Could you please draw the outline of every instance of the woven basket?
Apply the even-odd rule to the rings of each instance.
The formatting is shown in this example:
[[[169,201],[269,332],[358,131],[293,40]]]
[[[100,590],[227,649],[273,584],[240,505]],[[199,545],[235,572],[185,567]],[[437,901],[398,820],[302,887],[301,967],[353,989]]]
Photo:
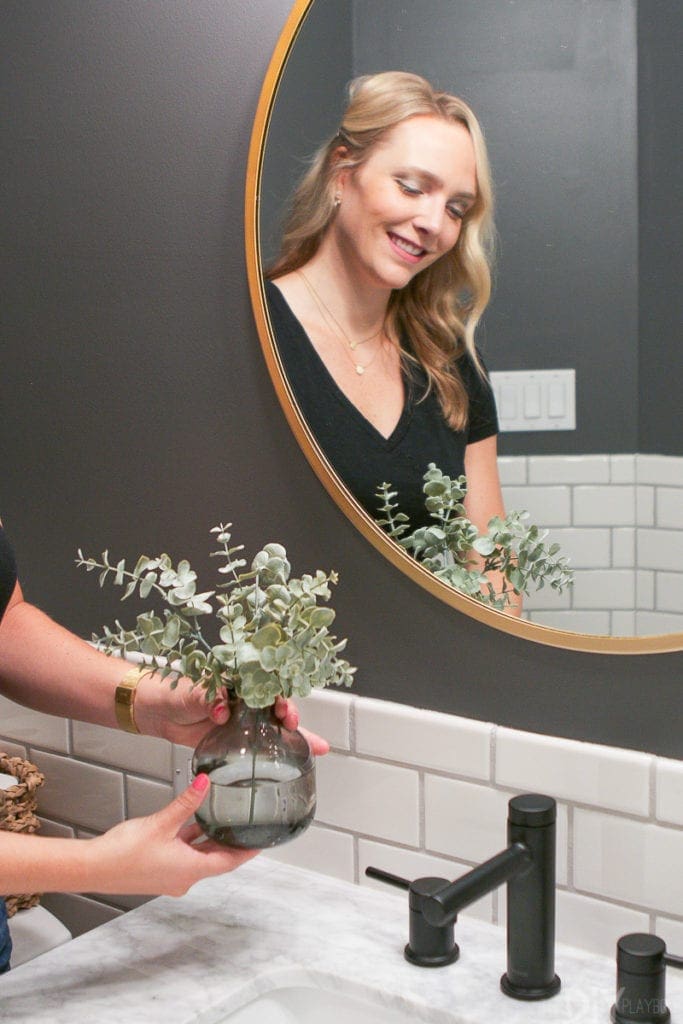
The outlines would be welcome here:
[[[44,776],[33,763],[18,757],[13,757],[0,752],[0,773],[8,774],[18,779],[18,784],[6,790],[0,790],[0,830],[33,833],[39,828],[39,822],[35,812],[37,807],[36,790],[44,783]],[[22,894],[4,897],[6,904],[8,917],[13,916],[17,910],[29,908],[38,904],[40,898],[39,894]]]

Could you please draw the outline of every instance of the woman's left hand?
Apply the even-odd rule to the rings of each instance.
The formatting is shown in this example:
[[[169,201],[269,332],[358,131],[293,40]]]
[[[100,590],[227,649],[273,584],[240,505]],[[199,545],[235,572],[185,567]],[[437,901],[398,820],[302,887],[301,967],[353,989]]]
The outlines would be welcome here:
[[[139,681],[136,690],[134,710],[136,723],[142,733],[163,738],[172,742],[194,748],[211,727],[228,721],[230,712],[226,696],[220,696],[212,705],[206,702],[204,689],[198,686],[193,686],[189,680],[181,678],[176,688],[171,690],[168,680],[162,680],[158,674],[145,674]],[[275,713],[287,729],[294,730],[298,728],[299,720],[298,711],[293,701],[278,697],[275,706]],[[321,737],[302,729],[302,734],[308,739],[313,755],[320,756],[329,752],[329,744]]]

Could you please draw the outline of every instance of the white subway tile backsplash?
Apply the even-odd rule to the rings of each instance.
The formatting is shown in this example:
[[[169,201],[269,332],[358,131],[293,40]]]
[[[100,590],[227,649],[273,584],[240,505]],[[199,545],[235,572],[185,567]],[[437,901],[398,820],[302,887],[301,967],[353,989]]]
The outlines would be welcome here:
[[[577,889],[614,899],[641,908],[651,908],[663,914],[683,916],[683,831],[671,828],[592,811],[576,809],[574,819],[574,884]]]
[[[64,824],[41,817],[39,819],[40,824],[39,833],[41,836],[45,836],[61,838],[74,838],[75,832],[73,828]]]
[[[127,817],[133,817],[146,816],[162,809],[174,798],[173,789],[170,783],[160,782],[128,775],[125,782],[127,805]]]
[[[683,487],[670,488],[666,487],[657,487],[655,495],[655,504],[656,512],[655,519],[657,527],[676,529],[683,529]]]
[[[120,772],[88,764],[57,755],[40,751],[33,751],[33,759],[38,767],[45,775],[45,782],[38,795],[38,807],[41,815],[59,819],[97,831],[104,831],[124,818],[124,796],[123,777]]]
[[[644,455],[640,453],[637,457],[637,479],[639,483],[679,487],[683,487],[683,459],[676,456]]]
[[[0,753],[3,753],[9,756],[27,758],[27,750],[26,746],[17,743],[4,737],[0,737]]]
[[[485,786],[426,774],[425,781],[425,845],[428,850],[475,863],[481,862],[496,853],[505,846],[506,834],[507,806],[511,794]]]
[[[610,609],[632,609],[635,605],[635,571],[630,569],[604,569],[592,571],[587,569],[575,572],[572,597],[575,606],[585,609],[599,608]]]
[[[636,488],[636,523],[640,526],[653,526],[655,522],[655,492],[653,487],[648,486],[638,485]]]
[[[610,567],[612,563],[611,554],[611,532],[608,528],[572,527],[553,527],[551,536],[545,541],[559,543],[561,547],[561,554],[569,558],[572,569]],[[629,565],[634,565],[632,560]]]
[[[531,521],[537,525],[546,528],[550,527],[571,525],[571,488],[567,486],[507,486],[502,489],[506,510],[524,510],[529,512]]]
[[[557,798],[645,816],[649,813],[649,784],[652,759],[649,755],[592,744],[501,728],[496,731],[496,783],[509,788],[534,791],[542,778],[544,791]]]
[[[96,725],[73,721],[73,752],[76,756],[97,762],[141,772],[163,780],[170,780],[172,776],[172,745],[164,740],[151,737],[134,735]]]
[[[530,484],[585,484],[608,483],[610,479],[610,470],[609,455],[583,455],[581,456],[528,456],[528,476]]]
[[[419,781],[417,772],[405,768],[364,760],[353,756],[331,753],[317,760],[316,766],[318,798],[317,819],[323,823],[411,846],[419,846]]]
[[[615,955],[616,941],[622,935],[634,932],[649,932],[649,914],[561,889],[557,894],[556,909],[556,936],[558,942],[610,957]]]
[[[359,883],[382,890],[393,893],[407,904],[409,895],[404,891],[390,887],[380,881],[367,877],[364,872],[369,865],[411,880],[426,877],[436,877],[452,881],[467,873],[471,868],[455,861],[437,857],[420,852],[407,850],[368,840],[360,839],[359,844]],[[493,922],[493,894],[488,894],[466,908],[460,916],[470,916],[489,922]]]
[[[636,483],[636,456],[625,454],[623,455],[612,455],[609,457],[610,461],[610,482],[617,484]]]
[[[450,715],[424,711],[380,700],[364,699],[356,704],[356,749],[359,753],[480,779],[488,779],[490,775],[490,757],[491,725]]]
[[[174,744],[172,750],[172,782],[175,795],[181,793],[189,784],[192,777],[191,768],[191,764],[193,752],[191,748],[183,746],[178,744]]]
[[[654,933],[661,937],[666,944],[668,952],[674,955],[683,956],[683,921],[678,921],[662,916],[657,916],[655,919]]]
[[[683,614],[679,614],[650,611],[638,611],[637,618],[638,627],[637,631],[638,635],[658,634],[679,633],[683,633]]]
[[[683,573],[674,573],[660,572],[655,575],[656,593],[655,603],[657,611],[680,613],[683,609]]]
[[[573,524],[580,526],[625,526],[636,525],[635,487],[625,485],[606,485],[604,486],[578,486],[574,489]]]
[[[612,566],[618,568],[634,568],[636,564],[636,554],[635,539],[636,535],[634,527],[620,527],[612,530]],[[593,563],[593,567],[598,567],[597,563]]]
[[[662,821],[683,826],[683,762],[658,757],[656,761],[656,816]]]
[[[634,636],[637,632],[637,619],[635,610],[616,610],[611,612],[611,626],[609,632],[611,636]]]
[[[318,826],[314,822],[304,834],[294,842],[265,851],[264,856],[279,862],[290,864],[342,879],[351,882],[355,882],[354,865],[354,837],[349,834]]]
[[[653,571],[640,569],[636,573],[636,605],[639,610],[652,610],[655,606],[655,575]]]
[[[27,746],[35,746],[65,753],[69,751],[68,732],[68,722],[64,719],[42,713],[18,704],[4,696],[0,696],[0,720],[3,736],[16,740]]]
[[[551,611],[538,610],[531,613],[529,617],[531,621],[551,628],[591,634],[610,635],[611,614],[607,611],[585,611],[581,610]]]
[[[301,725],[326,739],[332,747],[348,750],[350,746],[350,711],[352,698],[346,691],[336,691],[314,690],[307,699],[298,703]]]
[[[571,608],[572,602],[572,595],[571,588],[567,588],[564,592],[560,593],[544,586],[543,590],[533,591],[529,594],[524,596],[523,603],[524,612],[532,612],[539,609],[554,611],[567,610]]]
[[[525,456],[510,457],[500,456],[497,461],[500,481],[503,486],[516,485],[527,484],[527,460]]]
[[[683,530],[670,530],[639,528],[637,532],[638,554],[639,568],[666,571],[683,572]]]

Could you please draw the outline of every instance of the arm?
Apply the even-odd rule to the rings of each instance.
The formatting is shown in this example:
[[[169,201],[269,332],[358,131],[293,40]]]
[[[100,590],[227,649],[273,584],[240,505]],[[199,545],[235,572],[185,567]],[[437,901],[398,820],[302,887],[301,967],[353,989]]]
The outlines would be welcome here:
[[[0,832],[0,893],[7,894],[20,891],[120,893],[148,895],[182,895],[199,879],[233,870],[259,851],[227,848],[209,840],[193,845],[201,833],[200,826],[183,824],[197,809],[205,797],[209,782],[207,775],[199,775],[188,789],[162,810],[153,815],[122,822],[103,835],[92,839],[66,839]]]
[[[25,601],[18,583],[0,625],[0,692],[16,702],[46,713],[115,728],[114,691],[130,666],[117,658],[107,656],[56,623],[34,606]],[[174,691],[167,680],[161,680],[159,675],[150,674],[142,677],[137,687],[135,701],[135,719],[140,732],[194,748],[212,725],[227,722],[228,714],[226,701],[219,701],[210,707],[205,703],[203,690],[182,679]],[[287,728],[297,729],[298,717],[295,705],[282,699],[275,708]],[[325,754],[329,748],[327,742],[306,732],[314,754]]]
[[[464,502],[467,515],[480,533],[486,533],[489,520],[496,515],[504,517],[505,512],[497,465],[497,434],[468,445],[465,452],[465,473],[467,480],[467,492]],[[522,609],[522,595],[514,597],[514,602],[506,610],[507,614],[519,617]],[[501,589],[500,573],[490,573],[489,577],[497,592]],[[471,557],[480,566],[484,560],[475,552],[471,552]]]

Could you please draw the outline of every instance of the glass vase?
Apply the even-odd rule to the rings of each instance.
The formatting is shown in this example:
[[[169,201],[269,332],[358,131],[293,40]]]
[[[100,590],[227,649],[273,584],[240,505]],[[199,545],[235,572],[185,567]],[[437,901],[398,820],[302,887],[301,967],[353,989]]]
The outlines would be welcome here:
[[[273,708],[253,709],[239,699],[230,702],[231,713],[228,722],[211,730],[197,746],[192,759],[192,774],[207,773],[211,782],[210,790],[196,813],[196,820],[209,837],[226,846],[245,848],[267,848],[290,841],[303,832],[313,819],[316,805],[315,766],[308,742],[300,732],[285,729],[275,715]]]

